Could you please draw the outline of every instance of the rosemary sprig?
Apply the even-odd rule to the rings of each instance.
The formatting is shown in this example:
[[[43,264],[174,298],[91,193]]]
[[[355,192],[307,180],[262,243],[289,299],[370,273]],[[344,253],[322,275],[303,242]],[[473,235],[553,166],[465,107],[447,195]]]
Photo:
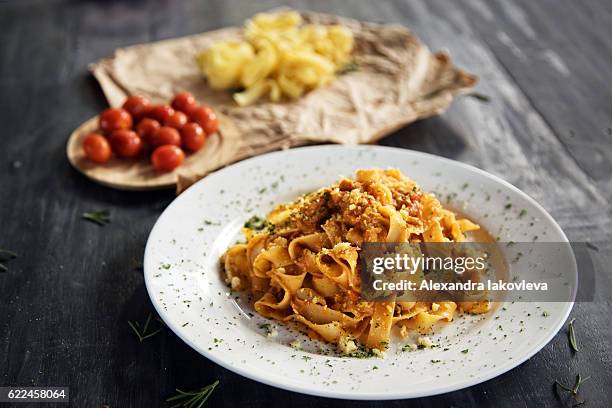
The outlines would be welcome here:
[[[128,324],[132,330],[138,338],[141,344],[145,340],[156,335],[163,329],[163,324],[155,330],[151,332],[148,331],[152,316],[150,312],[142,328],[142,330],[138,321],[128,321]]]
[[[8,272],[8,268],[3,264],[17,258],[17,254],[15,252],[8,250],[4,249],[0,249],[0,272]]]
[[[83,213],[82,216],[83,219],[93,222],[101,226],[111,223],[110,216],[110,210],[98,210],[100,211],[95,211]]]
[[[591,378],[590,376],[583,379],[580,374],[577,374],[575,383],[573,388],[562,384],[557,380],[554,381],[554,386],[558,387],[565,391],[570,393],[572,398],[578,402],[573,406],[581,405],[585,402],[582,398],[578,398],[579,394],[578,394],[580,386]]]
[[[574,318],[569,322],[568,331],[568,337],[571,347],[574,352],[578,352],[579,350],[576,339],[575,332],[574,324],[575,318]]]
[[[219,383],[217,379],[214,383],[193,391],[183,391],[177,388],[176,390],[178,394],[167,399],[166,402],[176,402],[176,404],[171,406],[171,408],[177,408],[181,407],[188,408],[201,408],[209,398]]]

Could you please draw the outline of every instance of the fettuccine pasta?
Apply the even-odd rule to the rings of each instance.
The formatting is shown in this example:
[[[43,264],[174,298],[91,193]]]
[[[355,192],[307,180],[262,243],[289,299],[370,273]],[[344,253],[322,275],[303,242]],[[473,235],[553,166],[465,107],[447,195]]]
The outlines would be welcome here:
[[[422,191],[418,185],[395,169],[387,170],[370,169],[357,171],[354,179],[344,178],[333,185],[305,195],[291,203],[278,205],[259,226],[249,225],[242,230],[247,241],[230,247],[221,259],[226,280],[233,290],[248,291],[253,295],[255,310],[263,316],[282,322],[292,321],[303,327],[311,337],[337,344],[339,349],[348,355],[354,352],[359,343],[368,348],[384,351],[388,346],[392,329],[397,328],[402,337],[413,331],[424,334],[429,333],[436,322],[450,322],[458,309],[471,313],[483,313],[489,310],[489,302],[402,302],[398,301],[366,302],[360,298],[360,266],[358,261],[361,245],[366,242],[457,242],[466,240],[466,232],[479,229],[478,225],[466,219],[458,219],[454,213],[444,208],[435,196]]]
[[[351,54],[353,47],[353,33],[347,28],[340,25],[328,25],[304,24],[299,13],[291,11],[276,13],[260,13],[245,22],[242,41],[219,41],[197,56],[198,65],[212,88],[218,90],[243,89],[239,92],[234,92],[233,97],[236,103],[241,106],[246,106],[266,97],[273,102],[279,102],[283,96],[292,99],[297,99],[306,92],[329,83],[334,79],[335,74],[346,68],[351,61]]]

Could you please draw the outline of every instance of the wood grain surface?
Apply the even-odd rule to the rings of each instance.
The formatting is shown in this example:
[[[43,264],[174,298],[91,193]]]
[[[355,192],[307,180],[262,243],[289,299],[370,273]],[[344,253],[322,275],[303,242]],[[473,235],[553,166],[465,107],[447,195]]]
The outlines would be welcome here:
[[[20,257],[7,263],[8,271],[0,274],[0,386],[69,386],[73,407],[158,407],[177,388],[190,389],[221,380],[207,406],[280,407],[509,407],[560,407],[553,391],[553,379],[572,384],[576,374],[593,377],[581,387],[588,407],[606,407],[612,399],[612,303],[610,270],[612,247],[609,240],[612,227],[612,71],[610,66],[612,51],[612,3],[604,0],[585,1],[387,0],[288,1],[291,7],[338,14],[369,21],[406,24],[433,50],[448,50],[456,64],[481,77],[477,90],[490,100],[462,97],[444,115],[414,123],[381,140],[380,144],[424,151],[470,163],[506,179],[539,201],[560,224],[572,241],[590,241],[593,257],[605,273],[599,275],[593,301],[576,304],[573,311],[581,351],[573,355],[564,329],[536,356],[500,377],[464,390],[438,396],[407,401],[377,402],[340,401],[294,394],[248,380],[207,361],[167,330],[140,344],[128,328],[127,320],[143,320],[152,308],[144,287],[141,265],[145,242],[154,221],[173,198],[173,191],[145,192],[116,191],[97,185],[73,169],[65,158],[66,137],[76,126],[106,107],[101,93],[86,66],[121,46],[196,33],[238,23],[253,14],[282,4],[275,1],[220,0],[198,1],[0,1],[0,96],[1,140],[0,247],[16,251]],[[103,227],[80,219],[84,211],[110,209],[112,223]]]

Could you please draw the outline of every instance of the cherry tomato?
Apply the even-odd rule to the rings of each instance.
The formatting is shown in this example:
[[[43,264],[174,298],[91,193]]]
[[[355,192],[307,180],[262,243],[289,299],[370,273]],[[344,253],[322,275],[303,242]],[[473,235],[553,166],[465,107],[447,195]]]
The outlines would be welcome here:
[[[125,129],[131,129],[133,124],[133,120],[131,115],[125,110],[120,108],[109,108],[102,112],[99,118],[99,126],[102,131],[108,135],[109,134],[116,130]]]
[[[144,142],[148,142],[161,126],[157,120],[149,118],[143,118],[138,124],[136,130],[138,134],[143,140]]]
[[[123,105],[123,109],[132,115],[133,119],[137,121],[144,117],[151,108],[151,103],[146,97],[138,95],[130,95],[126,100]]]
[[[91,133],[83,140],[83,146],[86,155],[88,159],[94,162],[99,163],[104,163],[108,161],[112,153],[111,148],[106,138],[102,135],[98,133]]]
[[[179,130],[188,122],[188,118],[186,114],[180,111],[175,111],[173,115],[168,118],[168,120],[166,120],[165,125],[166,126],[172,127]]]
[[[110,142],[113,150],[118,156],[126,158],[132,158],[137,156],[141,152],[143,145],[141,138],[134,131],[128,130],[117,130],[110,135]]]
[[[194,109],[191,113],[191,119],[202,126],[206,134],[209,135],[217,132],[219,124],[217,116],[211,108],[206,106],[201,106]]]
[[[190,122],[183,126],[181,131],[182,143],[184,147],[193,152],[197,151],[202,148],[205,142],[206,136],[204,131],[200,125],[194,122]]]
[[[179,132],[175,129],[167,126],[163,126],[155,132],[149,141],[153,148],[163,145],[171,145],[180,146],[181,140]]]
[[[156,120],[161,123],[165,123],[171,115],[172,116],[176,111],[171,107],[167,105],[154,105],[148,113],[147,116],[152,118]]]
[[[152,164],[157,171],[164,172],[169,172],[181,165],[185,158],[185,155],[182,149],[174,145],[163,145],[156,148],[151,157]]]
[[[171,103],[172,107],[177,110],[186,113],[190,112],[192,109],[196,107],[196,101],[194,97],[191,93],[187,92],[178,92],[174,97]]]

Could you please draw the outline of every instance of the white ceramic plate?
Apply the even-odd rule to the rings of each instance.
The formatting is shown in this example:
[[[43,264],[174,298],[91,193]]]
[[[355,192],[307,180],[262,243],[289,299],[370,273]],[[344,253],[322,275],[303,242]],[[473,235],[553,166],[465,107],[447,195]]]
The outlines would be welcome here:
[[[483,171],[461,163],[423,153],[401,149],[371,146],[316,146],[273,153],[246,160],[211,174],[180,195],[162,214],[150,234],[145,252],[144,267],[147,290],[159,315],[178,336],[204,356],[228,369],[252,379],[277,387],[298,392],[335,398],[380,400],[427,396],[461,389],[493,378],[524,362],[548,343],[565,322],[574,303],[508,303],[485,316],[461,316],[441,327],[430,337],[438,347],[408,352],[399,350],[408,341],[396,340],[384,358],[357,359],[329,354],[329,348],[273,323],[279,336],[269,337],[260,325],[268,321],[252,314],[247,301],[235,293],[230,294],[220,275],[218,258],[239,236],[240,226],[254,214],[265,215],[275,203],[292,200],[299,195],[332,183],[342,176],[352,176],[357,168],[380,167],[395,167],[421,184],[424,190],[437,193],[443,203],[449,198],[452,204],[505,241],[525,242],[537,235],[544,241],[567,242],[564,233],[547,212],[532,199],[511,185]],[[296,350],[287,345],[295,338],[302,338],[303,350]],[[575,270],[572,254],[566,265]]]

